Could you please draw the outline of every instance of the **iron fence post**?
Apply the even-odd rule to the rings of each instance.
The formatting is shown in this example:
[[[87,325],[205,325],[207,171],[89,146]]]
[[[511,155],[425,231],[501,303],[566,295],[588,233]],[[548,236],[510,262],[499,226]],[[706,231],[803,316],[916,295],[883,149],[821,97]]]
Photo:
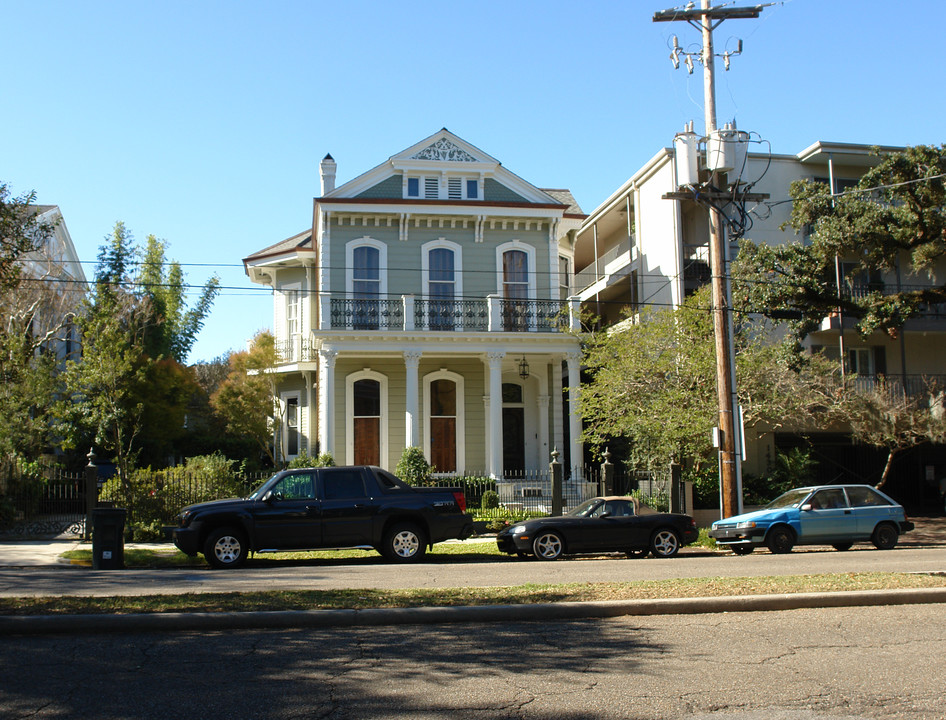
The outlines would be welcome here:
[[[682,479],[682,468],[680,464],[676,463],[671,463],[670,468],[670,508],[671,512],[676,513],[686,512],[683,506]]]
[[[551,477],[552,493],[552,516],[562,516],[563,506],[562,464],[558,461],[559,453],[556,447],[551,454],[552,460],[549,467]]]
[[[92,526],[92,516],[97,503],[98,487],[98,473],[97,466],[95,463],[96,455],[91,447],[87,456],[89,461],[85,469],[85,494],[86,516],[83,537],[86,541],[91,538]]]
[[[614,479],[614,467],[610,460],[611,454],[608,448],[605,448],[603,455],[603,461],[601,465],[602,491],[605,496],[610,496],[615,494]]]

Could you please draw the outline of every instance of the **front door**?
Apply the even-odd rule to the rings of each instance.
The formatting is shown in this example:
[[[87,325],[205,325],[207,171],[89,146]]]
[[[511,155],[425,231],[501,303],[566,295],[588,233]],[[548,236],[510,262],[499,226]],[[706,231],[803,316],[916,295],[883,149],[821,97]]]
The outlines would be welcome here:
[[[367,495],[364,479],[364,469],[359,467],[354,468],[339,467],[335,468],[323,468],[318,471],[323,527],[322,546],[327,547],[345,547],[359,545],[370,545],[372,541],[372,523],[375,510],[375,501]]]
[[[503,407],[503,422],[502,432],[503,452],[503,473],[505,477],[520,477],[524,474],[525,466],[525,442],[524,409],[520,407]]]
[[[322,535],[321,506],[316,496],[314,477],[311,472],[298,472],[286,476],[270,489],[272,494],[268,501],[258,503],[253,512],[256,532],[254,540],[255,549],[317,548],[321,543]]]

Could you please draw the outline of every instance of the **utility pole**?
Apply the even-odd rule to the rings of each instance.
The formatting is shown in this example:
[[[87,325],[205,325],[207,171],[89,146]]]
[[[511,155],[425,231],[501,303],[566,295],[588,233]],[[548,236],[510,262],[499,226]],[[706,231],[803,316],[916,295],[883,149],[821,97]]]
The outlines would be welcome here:
[[[718,204],[709,205],[711,282],[716,356],[717,389],[719,409],[718,425],[720,432],[719,444],[721,507],[723,517],[730,517],[739,513],[741,509],[740,467],[736,440],[739,422],[735,412],[737,407],[731,309],[724,218]],[[701,0],[701,7],[697,10],[691,1],[685,9],[660,11],[654,14],[653,22],[684,21],[700,29],[702,36],[702,50],[699,59],[704,69],[705,132],[708,139],[717,131],[716,118],[713,30],[726,19],[757,19],[765,5],[742,8],[712,8],[710,0]],[[688,68],[692,73],[692,61],[689,54],[681,52],[675,40],[674,51],[671,57],[676,66],[680,54],[685,54]],[[720,172],[713,170],[709,180],[709,189],[716,189],[722,187]],[[723,55],[728,69],[729,56],[738,52]]]

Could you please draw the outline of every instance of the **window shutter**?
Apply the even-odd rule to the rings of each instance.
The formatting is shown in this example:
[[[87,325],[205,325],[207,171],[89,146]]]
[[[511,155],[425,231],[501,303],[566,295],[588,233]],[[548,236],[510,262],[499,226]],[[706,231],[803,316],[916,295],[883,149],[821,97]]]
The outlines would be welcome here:
[[[439,181],[437,177],[424,177],[425,191],[425,199],[437,199],[439,196]]]
[[[462,179],[452,177],[448,179],[448,199],[462,199]]]

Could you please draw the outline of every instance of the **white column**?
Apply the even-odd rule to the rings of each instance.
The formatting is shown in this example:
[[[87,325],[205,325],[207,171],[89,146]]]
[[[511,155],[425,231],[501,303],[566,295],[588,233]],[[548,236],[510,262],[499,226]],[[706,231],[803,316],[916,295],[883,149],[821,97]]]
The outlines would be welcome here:
[[[321,362],[319,391],[321,412],[320,419],[320,450],[324,453],[330,453],[338,462],[339,459],[335,452],[335,434],[334,430],[335,412],[334,406],[335,364],[338,351],[332,348],[323,347],[320,351]]]
[[[305,427],[306,443],[306,451],[309,455],[314,457],[315,444],[314,439],[317,431],[314,419],[317,415],[314,404],[315,398],[313,393],[315,382],[314,373],[306,370],[303,374],[305,382],[306,392],[306,423]]]
[[[501,478],[503,473],[502,416],[502,363],[505,356],[505,352],[487,352],[489,375],[488,391],[489,397],[489,415],[488,430],[491,439],[489,451],[489,473],[492,478]]]
[[[545,468],[550,461],[549,432],[549,396],[546,394],[540,394],[537,400],[538,420],[539,468]]]
[[[581,430],[581,422],[578,410],[578,400],[580,377],[580,364],[581,356],[578,352],[566,353],[566,359],[568,375],[569,430],[570,440],[571,470],[577,469],[580,474],[583,464],[582,444],[580,440]]]
[[[419,408],[419,385],[418,370],[422,352],[411,350],[403,353],[406,368],[405,431],[405,447],[420,447],[419,422],[420,415]]]

